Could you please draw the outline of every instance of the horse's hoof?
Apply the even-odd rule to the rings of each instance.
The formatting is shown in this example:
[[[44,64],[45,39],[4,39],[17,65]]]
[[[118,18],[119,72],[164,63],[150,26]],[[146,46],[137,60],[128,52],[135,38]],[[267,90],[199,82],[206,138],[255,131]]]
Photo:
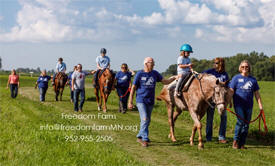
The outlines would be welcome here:
[[[102,111],[105,113],[108,111],[105,109]]]
[[[190,142],[190,146],[193,146],[195,144],[192,142]]]
[[[204,148],[204,146],[202,145],[198,145],[198,149],[201,150],[205,149]]]
[[[98,107],[98,111],[101,111],[101,109],[102,108]]]
[[[174,142],[178,141],[174,138],[171,138],[172,143],[173,142]]]

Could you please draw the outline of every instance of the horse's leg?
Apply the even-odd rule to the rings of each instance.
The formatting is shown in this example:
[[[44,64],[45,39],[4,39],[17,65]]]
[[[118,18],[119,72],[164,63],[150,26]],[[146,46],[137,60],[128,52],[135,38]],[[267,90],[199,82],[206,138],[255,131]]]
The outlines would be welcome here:
[[[95,86],[94,91],[96,98],[96,100],[98,108],[98,111],[102,110],[101,109],[101,107],[99,105],[99,95],[98,97],[99,93],[98,95],[98,90]]]
[[[102,97],[103,95],[103,112],[106,113],[107,111],[107,104],[106,106],[107,100],[107,96],[103,94]]]
[[[174,106],[173,106],[169,104],[167,104],[168,119],[168,121],[170,128],[170,132],[168,136],[173,142],[176,142],[176,139],[174,133],[174,123],[173,118],[174,110]]]
[[[103,89],[100,89],[100,100],[99,105],[100,109],[102,106],[103,96],[104,94]]]
[[[189,110],[191,116],[194,122],[194,127],[195,125],[198,130],[199,136],[198,140],[199,140],[198,148],[201,149],[203,148],[202,136],[201,131],[202,125],[200,121],[199,122],[199,118],[198,116],[195,112],[194,110]],[[192,145],[192,142],[193,141],[195,133],[194,128],[193,126],[192,136],[191,134],[190,140],[190,145]],[[193,132],[194,130],[194,134]],[[192,140],[191,142],[191,138]]]
[[[62,96],[64,88],[60,88],[60,101],[62,101]]]
[[[56,101],[58,101],[59,89],[56,89],[56,95],[55,98],[56,96]]]
[[[182,113],[182,110],[178,108],[176,108],[176,112],[174,112],[174,115],[173,117],[174,125],[176,121],[178,116]]]
[[[192,129],[192,133],[190,139],[190,145],[193,146],[194,144],[194,137],[197,129],[197,125],[196,127],[195,123]]]

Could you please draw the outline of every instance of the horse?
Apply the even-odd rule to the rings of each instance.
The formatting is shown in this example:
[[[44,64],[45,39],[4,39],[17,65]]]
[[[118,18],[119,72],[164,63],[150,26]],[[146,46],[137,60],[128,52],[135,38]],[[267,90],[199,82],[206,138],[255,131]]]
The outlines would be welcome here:
[[[194,144],[194,137],[197,130],[199,135],[198,142],[199,140],[198,148],[200,149],[204,148],[202,136],[202,125],[200,121],[205,114],[206,110],[210,107],[214,107],[210,102],[214,102],[218,110],[219,114],[222,114],[225,110],[227,103],[228,105],[227,89],[225,83],[219,81],[215,76],[207,74],[198,74],[197,72],[195,79],[191,82],[189,87],[184,93],[182,90],[182,97],[178,97],[174,96],[175,87],[169,87],[169,85],[165,85],[161,91],[160,95],[157,98],[157,100],[163,100],[166,104],[168,115],[168,120],[170,127],[170,132],[168,136],[174,143],[176,140],[174,133],[174,128],[177,117],[181,114],[183,110],[189,111],[190,115],[194,122],[190,139],[190,145],[193,146]],[[176,112],[173,111],[176,106]]]
[[[58,97],[60,94],[60,101],[62,101],[62,96],[64,88],[66,84],[68,78],[66,74],[62,72],[58,72],[60,73],[57,73],[55,79],[53,87],[54,91],[56,95],[55,96],[56,101],[58,101]]]
[[[108,68],[105,69],[100,71],[99,70],[98,79],[98,83],[96,87],[95,86],[94,91],[96,98],[97,105],[98,107],[98,111],[102,110],[101,109],[102,103],[103,100],[103,112],[107,112],[107,107],[106,105],[109,94],[110,96],[111,91],[115,89],[115,76],[113,72]],[[99,97],[99,91],[100,93],[100,100]]]

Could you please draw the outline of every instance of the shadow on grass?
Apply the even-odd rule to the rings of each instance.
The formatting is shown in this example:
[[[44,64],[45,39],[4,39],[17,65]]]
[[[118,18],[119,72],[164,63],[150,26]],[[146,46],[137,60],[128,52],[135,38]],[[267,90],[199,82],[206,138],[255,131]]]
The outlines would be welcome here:
[[[85,100],[88,101],[96,101],[96,97],[91,96],[93,97],[89,97]]]
[[[273,150],[274,149],[275,131],[267,131],[269,132],[264,135],[261,131],[260,133],[258,130],[251,130],[253,131],[249,132],[248,138],[247,145],[255,145],[254,149],[255,148],[260,148],[268,146],[272,146]]]

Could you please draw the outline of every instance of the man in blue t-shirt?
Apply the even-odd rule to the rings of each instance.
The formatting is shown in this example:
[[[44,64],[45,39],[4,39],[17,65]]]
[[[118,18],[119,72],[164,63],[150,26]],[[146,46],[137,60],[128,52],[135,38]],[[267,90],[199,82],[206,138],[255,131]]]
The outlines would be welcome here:
[[[214,61],[213,68],[212,68],[202,72],[204,73],[211,74],[215,76],[219,81],[224,82],[228,81],[229,79],[227,72],[225,72],[225,62],[223,58],[218,58],[220,57],[214,59]],[[215,108],[213,108],[209,107],[207,110],[207,114],[206,133],[206,137],[207,141],[212,141],[213,129],[213,119]],[[219,131],[219,138],[218,138],[220,143],[227,143],[226,139],[226,135],[227,117],[227,113],[228,112],[224,111],[220,118],[221,119]]]
[[[229,85],[231,91],[233,95],[234,111],[242,118],[237,118],[237,122],[235,127],[235,131],[233,145],[231,146],[235,149],[245,149],[246,147],[244,146],[246,141],[247,133],[248,135],[249,124],[242,120],[243,119],[244,119],[249,122],[250,122],[252,114],[253,106],[253,98],[254,94],[259,106],[260,111],[264,110],[263,109],[263,108],[259,91],[259,87],[257,81],[254,77],[250,76],[251,68],[250,64],[247,60],[243,60],[240,64],[239,68],[240,74],[236,75],[232,78],[232,80]]]
[[[152,57],[148,57],[144,59],[144,69],[137,72],[137,73],[134,79],[130,94],[128,106],[130,110],[131,109],[133,108],[133,97],[136,90],[136,103],[140,116],[140,130],[138,134],[137,135],[137,140],[143,147],[147,147],[149,142],[150,142],[149,137],[149,127],[151,119],[151,115],[154,104],[155,96],[155,90],[156,84],[157,82],[161,82],[164,84],[168,84],[175,80],[178,76],[170,77],[169,79],[165,79],[155,70],[153,70],[154,65],[154,61]]]
[[[46,92],[48,88],[48,83],[51,79],[51,77],[46,74],[46,70],[43,70],[36,83],[35,89],[36,87],[37,89],[37,85],[38,86],[40,94],[40,101],[43,102],[45,101],[45,98]]]
[[[96,88],[98,80],[98,75],[99,71],[103,70],[107,68],[110,68],[110,59],[107,55],[106,57],[107,50],[104,48],[103,47],[100,51],[100,53],[101,55],[96,58],[97,69],[94,75],[94,87]]]
[[[116,89],[117,89],[117,93],[119,97],[119,112],[126,113],[127,107],[127,101],[128,101],[131,84],[131,78],[134,74],[135,76],[135,72],[129,69],[127,64],[125,63],[124,62],[121,66],[121,71],[120,71],[116,74],[115,78],[117,82]]]

